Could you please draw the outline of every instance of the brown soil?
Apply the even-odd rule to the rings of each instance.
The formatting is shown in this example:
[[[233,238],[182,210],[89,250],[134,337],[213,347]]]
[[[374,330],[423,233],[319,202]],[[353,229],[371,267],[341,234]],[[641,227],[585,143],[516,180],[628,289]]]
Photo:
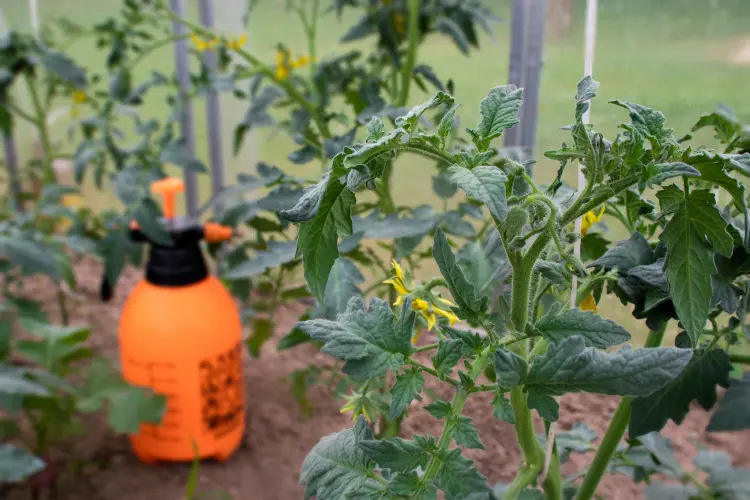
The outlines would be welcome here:
[[[307,453],[321,437],[350,425],[349,417],[338,412],[340,405],[322,390],[314,391],[310,398],[315,409],[311,418],[304,418],[291,395],[287,376],[293,371],[325,358],[307,347],[277,353],[274,339],[264,346],[260,359],[245,359],[249,417],[247,440],[227,464],[207,463],[201,464],[199,488],[203,492],[224,491],[229,497],[210,497],[249,500],[288,500],[302,498],[302,489],[298,483],[300,465]],[[85,459],[86,465],[74,476],[68,475],[61,487],[59,499],[114,500],[183,500],[189,465],[143,465],[131,454],[125,436],[114,436],[97,418],[87,422],[87,435],[74,441],[66,450],[70,455]],[[75,309],[72,322],[93,326],[92,343],[98,352],[116,361],[116,332],[120,309],[128,291],[140,276],[131,269],[125,273],[112,304],[101,304],[98,300],[99,264],[86,260],[78,266],[79,284],[84,300]],[[510,481],[519,464],[519,453],[512,426],[494,419],[489,409],[490,395],[484,394],[471,399],[465,410],[480,432],[486,451],[470,450],[467,454],[492,483]],[[727,434],[707,434],[704,430],[710,415],[697,407],[679,428],[670,422],[665,431],[682,462],[688,465],[699,443],[723,450],[732,456],[737,466],[750,467],[750,432]],[[577,394],[564,397],[561,403],[560,428],[565,429],[582,420],[602,435],[617,404],[617,398]],[[608,499],[642,499],[642,489],[623,476],[607,476],[598,490],[599,494]],[[415,402],[403,430],[403,435],[439,433],[439,423]],[[46,282],[32,280],[27,285],[29,296],[53,299]],[[570,473],[590,460],[590,456],[574,455],[563,472]],[[295,318],[288,315],[277,319],[280,324],[277,337],[291,326]],[[14,491],[9,499],[28,499],[26,491]]]

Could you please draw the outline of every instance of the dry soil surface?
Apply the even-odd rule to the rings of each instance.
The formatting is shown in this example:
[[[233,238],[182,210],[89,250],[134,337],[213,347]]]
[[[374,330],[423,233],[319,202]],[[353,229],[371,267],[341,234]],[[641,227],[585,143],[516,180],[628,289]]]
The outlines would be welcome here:
[[[322,355],[307,347],[277,352],[274,343],[294,322],[294,315],[286,314],[276,319],[280,324],[276,336],[264,346],[260,359],[245,358],[245,370],[248,399],[248,432],[245,442],[228,462],[221,464],[207,462],[201,465],[199,487],[202,492],[222,491],[235,500],[289,500],[302,498],[302,489],[298,483],[300,465],[308,452],[321,437],[350,425],[350,419],[337,411],[341,405],[320,389],[310,395],[315,410],[310,418],[303,417],[291,393],[287,376],[294,370],[322,360]],[[87,421],[87,435],[65,446],[65,452],[86,459],[86,465],[74,475],[67,474],[58,498],[95,500],[183,500],[189,465],[162,464],[148,467],[131,455],[126,437],[113,435],[98,418]],[[75,309],[73,322],[92,325],[93,330],[91,342],[100,354],[117,359],[116,334],[119,312],[129,290],[140,277],[136,271],[128,270],[119,284],[115,297],[110,304],[101,304],[98,299],[98,287],[101,268],[95,261],[85,261],[77,267],[83,301]],[[486,451],[472,450],[467,453],[492,483],[510,481],[519,464],[519,452],[512,426],[493,418],[489,405],[489,394],[472,398],[465,409],[479,430]],[[688,465],[699,443],[729,452],[737,466],[750,467],[750,433],[709,434],[704,431],[710,415],[696,407],[681,426],[668,425],[664,434],[671,440],[681,461]],[[617,404],[617,398],[577,394],[566,396],[561,403],[561,428],[566,429],[582,420],[602,435]],[[598,491],[604,499],[642,499],[642,488],[623,476],[607,476]],[[423,409],[422,403],[413,405],[402,435],[440,433],[440,424]],[[27,287],[28,295],[48,299],[46,303],[55,304],[47,282],[31,280]],[[574,455],[563,471],[569,473],[591,460],[591,456]],[[29,498],[23,490],[10,494],[11,499]],[[57,313],[51,304],[50,313]]]

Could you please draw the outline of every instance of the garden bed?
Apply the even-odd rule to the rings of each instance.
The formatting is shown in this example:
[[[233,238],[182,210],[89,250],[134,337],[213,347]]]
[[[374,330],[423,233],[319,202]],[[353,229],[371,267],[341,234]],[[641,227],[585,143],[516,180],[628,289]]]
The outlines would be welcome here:
[[[264,346],[260,359],[246,358],[246,385],[248,393],[249,426],[246,440],[229,462],[221,464],[207,462],[201,465],[198,485],[201,492],[225,492],[229,497],[214,497],[248,500],[288,500],[302,497],[302,488],[298,483],[301,462],[320,437],[350,425],[350,417],[339,413],[340,405],[321,389],[313,389],[309,397],[314,409],[311,418],[304,417],[291,394],[287,375],[313,362],[325,360],[325,356],[309,347],[280,352],[275,350],[275,340],[296,321],[291,312],[278,319],[277,337]],[[103,422],[87,421],[87,436],[73,440],[65,454],[83,460],[80,470],[64,475],[60,489],[60,499],[84,498],[88,500],[171,500],[182,499],[191,466],[167,464],[146,467],[132,455],[126,438],[113,435]],[[117,325],[120,310],[128,292],[140,277],[133,269],[126,272],[111,303],[102,305],[97,297],[101,268],[94,260],[86,260],[76,266],[83,302],[73,309],[72,322],[92,325],[91,343],[98,353],[117,360]],[[491,482],[507,482],[514,476],[520,457],[512,426],[496,419],[488,411],[490,394],[471,399],[464,414],[471,416],[487,451],[471,450],[467,453]],[[679,428],[670,422],[662,434],[671,440],[682,463],[688,464],[700,444],[726,451],[733,457],[736,466],[750,467],[750,430],[739,433],[705,433],[709,414],[695,408]],[[565,430],[581,420],[601,435],[605,431],[618,398],[571,393],[562,399],[559,425]],[[643,485],[637,486],[624,476],[607,476],[598,491],[606,499],[627,499],[642,498]],[[419,407],[424,404],[416,402],[412,405],[410,418],[405,421],[402,435],[439,434],[441,423]],[[43,279],[31,279],[24,285],[29,296],[45,298],[51,313],[55,314],[54,297]],[[584,455],[574,455],[562,471],[569,474],[592,457]],[[27,492],[17,489],[8,496],[10,500],[27,499]]]

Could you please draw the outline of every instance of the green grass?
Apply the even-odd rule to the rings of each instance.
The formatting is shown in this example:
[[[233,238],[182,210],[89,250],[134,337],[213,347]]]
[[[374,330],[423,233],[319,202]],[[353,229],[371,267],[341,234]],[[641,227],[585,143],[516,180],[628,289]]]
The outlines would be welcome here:
[[[597,129],[612,137],[619,122],[628,121],[625,111],[606,102],[613,99],[634,101],[663,111],[678,135],[688,132],[701,113],[712,111],[720,101],[729,106],[744,120],[750,123],[750,101],[746,84],[750,79],[750,66],[733,65],[731,56],[750,40],[750,4],[743,0],[687,0],[655,3],[648,0],[610,0],[601,4],[594,77],[601,82],[599,97],[594,101],[591,118]],[[553,178],[557,165],[541,156],[544,150],[556,148],[568,135],[559,128],[572,122],[575,87],[583,72],[583,23],[585,0],[576,0],[574,27],[569,37],[545,41],[535,174],[541,183]],[[509,21],[497,26],[495,40],[483,36],[480,50],[465,58],[449,41],[435,35],[420,48],[419,61],[432,65],[441,77],[454,79],[462,126],[472,126],[479,118],[478,103],[491,87],[508,82]],[[226,95],[222,102],[224,149],[227,179],[249,170],[260,159],[301,175],[317,176],[320,167],[316,164],[303,167],[292,166],[285,158],[294,145],[285,137],[266,130],[255,132],[238,157],[231,157],[231,131],[247,106]],[[294,17],[280,10],[278,2],[259,1],[249,23],[250,49],[262,59],[272,63],[276,43],[282,41],[296,53],[307,53],[304,37]],[[433,164],[411,156],[401,158],[395,177],[395,199],[403,203],[437,203],[429,184]],[[90,24],[116,12],[119,0],[41,0],[43,18],[66,15],[83,24]],[[321,21],[318,53],[321,57],[350,49],[338,43],[341,34],[356,19],[350,13],[340,22],[331,13]],[[644,335],[642,322],[636,322],[614,298],[602,303],[600,313],[624,323],[639,339]],[[71,47],[73,55],[92,70],[101,70],[103,55],[92,47],[91,40],[82,40]],[[153,54],[142,67],[138,76],[146,78],[152,67],[168,73],[174,69],[171,46]],[[194,102],[197,155],[207,160],[207,132],[202,101]],[[8,21],[18,29],[29,29],[26,1],[16,0],[1,7]],[[152,96],[144,107],[149,115],[162,118],[168,110],[161,95]],[[111,205],[114,196],[87,188],[89,202],[98,206]],[[34,137],[25,128],[17,136],[25,158]],[[509,19],[509,0],[493,3],[502,18]],[[201,197],[206,200],[210,192],[208,176],[201,177]],[[698,134],[696,143],[715,145],[710,134]],[[428,96],[417,92],[410,96],[413,104]],[[612,238],[624,235],[614,221]],[[64,137],[64,122],[55,127],[60,139]],[[571,167],[565,178],[574,183],[575,172]],[[218,6],[231,0],[214,0]],[[366,50],[370,42],[357,45]],[[188,2],[194,10],[198,2]]]

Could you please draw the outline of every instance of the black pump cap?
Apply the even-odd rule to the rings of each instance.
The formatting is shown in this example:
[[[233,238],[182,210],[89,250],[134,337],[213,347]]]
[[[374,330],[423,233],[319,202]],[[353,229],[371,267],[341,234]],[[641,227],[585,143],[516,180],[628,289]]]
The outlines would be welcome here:
[[[136,242],[148,242],[150,247],[145,276],[146,281],[157,286],[172,287],[186,286],[198,283],[207,278],[209,273],[200,243],[204,236],[203,228],[199,226],[188,226],[169,231],[171,244],[158,243],[151,240],[138,228],[132,228],[130,232],[131,239]]]

